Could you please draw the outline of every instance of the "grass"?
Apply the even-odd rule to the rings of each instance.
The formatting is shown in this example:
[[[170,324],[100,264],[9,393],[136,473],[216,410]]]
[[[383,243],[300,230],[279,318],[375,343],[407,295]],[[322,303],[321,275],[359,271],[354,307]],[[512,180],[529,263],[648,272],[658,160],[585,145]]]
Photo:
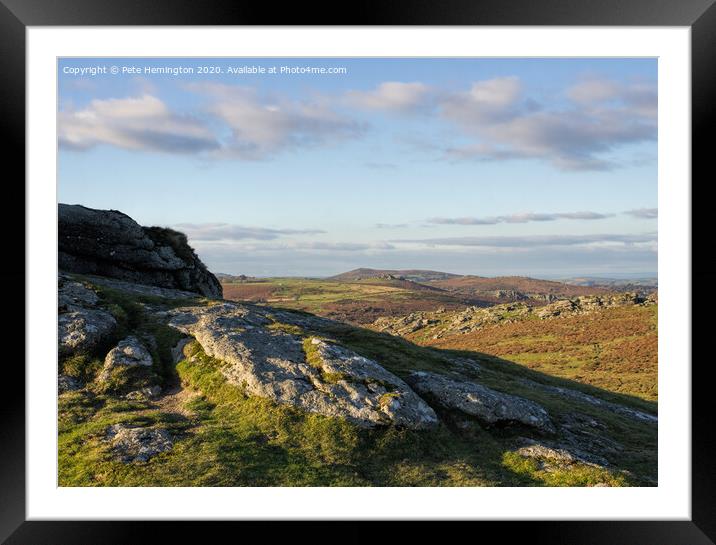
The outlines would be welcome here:
[[[166,227],[152,226],[154,227],[143,227],[144,231],[153,241],[159,245],[165,245],[171,247],[177,256],[187,262],[192,262],[196,257],[195,253],[188,243],[188,240],[185,234]]]
[[[175,421],[155,412],[137,411],[118,414],[101,409],[87,422],[73,427],[70,433],[60,434],[60,484],[64,486],[129,486],[146,485],[225,486],[361,486],[377,484],[470,484],[491,484],[474,469],[466,474],[438,452],[430,452],[431,456],[444,459],[434,468],[424,452],[434,450],[434,442],[415,433],[400,432],[396,430],[377,433],[359,429],[341,420],[300,412],[273,404],[267,400],[245,396],[241,389],[224,381],[216,363],[200,352],[195,352],[193,361],[185,360],[179,364],[178,371],[186,386],[202,393],[185,406],[194,413],[188,422]],[[147,463],[127,465],[112,460],[101,437],[106,427],[118,421],[167,425],[182,436],[172,451],[159,455]]]
[[[97,291],[100,298],[100,304],[113,314],[118,323],[118,329],[115,336],[117,341],[131,334],[136,336],[152,338],[155,342],[149,344],[148,348],[152,356],[154,372],[158,375],[162,383],[166,383],[174,379],[174,370],[171,350],[183,336],[179,331],[169,327],[152,316],[147,307],[157,310],[165,310],[187,304],[187,300],[183,299],[178,300],[146,295],[130,294],[106,287],[98,287]]]
[[[306,337],[302,344],[307,363],[313,367],[321,370],[323,366],[323,362],[317,345],[313,344],[314,337]]]
[[[177,365],[177,373],[185,387],[197,394],[183,405],[191,417],[161,412],[148,403],[113,401],[109,396],[90,396],[80,393],[64,394],[60,399],[60,486],[499,486],[547,485],[578,486],[600,483],[625,485],[631,482],[619,474],[578,464],[549,475],[531,463],[518,463],[520,458],[510,454],[512,436],[489,433],[476,426],[467,434],[460,434],[444,425],[429,431],[413,431],[391,427],[368,430],[358,428],[341,419],[306,413],[259,398],[247,396],[241,388],[227,382],[220,370],[222,363],[206,355],[195,342],[185,348],[186,358]],[[118,422],[167,428],[178,438],[174,448],[144,463],[124,464],[114,460],[102,438],[108,426]]]
[[[388,315],[397,316],[407,314],[415,310],[435,310],[440,307],[461,308],[466,305],[460,298],[437,290],[411,289],[399,281],[374,280],[370,279],[358,282],[350,282],[297,278],[272,278],[254,282],[243,282],[223,283],[224,295],[226,299],[250,301],[270,304],[275,307],[306,311],[311,313],[354,323],[370,323],[380,316]]]
[[[338,327],[330,333],[343,344],[365,356],[378,361],[391,372],[403,377],[415,370],[446,372],[453,368],[451,360],[458,358],[471,359],[481,366],[482,370],[479,374],[480,381],[499,390],[533,399],[539,402],[549,403],[552,396],[524,385],[520,379],[526,379],[547,385],[571,388],[603,399],[649,412],[656,412],[656,403],[633,396],[605,390],[533,370],[526,366],[482,352],[470,350],[453,350],[419,346],[404,339],[366,329]]]
[[[559,487],[579,487],[600,485],[614,487],[628,486],[628,480],[624,474],[614,473],[602,468],[581,464],[576,466],[558,467],[543,466],[538,460],[523,457],[514,452],[506,452],[503,456],[503,465],[515,473],[531,479],[536,479],[542,486]]]
[[[158,309],[169,309],[183,304],[187,304],[187,300],[177,300],[160,297],[126,293],[112,288],[89,284],[99,296],[99,306],[112,314],[116,320],[118,325],[112,336],[103,344],[89,354],[76,354],[59,360],[59,373],[69,375],[89,384],[89,388],[98,393],[109,393],[124,394],[131,390],[155,384],[165,385],[176,379],[171,350],[182,337],[181,333],[153,318],[147,307]],[[154,341],[145,343],[152,356],[153,364],[151,369],[140,367],[116,367],[111,370],[107,380],[100,382],[96,380],[104,364],[104,357],[111,348],[128,335],[133,335],[142,339]]]
[[[68,375],[78,379],[84,383],[93,381],[103,366],[103,361],[97,357],[95,357],[85,354],[77,354],[66,358],[60,362],[59,369],[60,374]]]
[[[450,334],[438,339],[433,338],[436,332],[446,329],[443,322],[405,335],[405,338],[422,346],[443,349],[476,352],[499,357],[551,376],[559,377],[601,389],[654,402],[658,399],[658,354],[657,305],[643,307],[631,306],[612,308],[590,314],[542,320],[533,316],[513,322],[486,326],[476,331],[464,334]],[[448,322],[452,319],[449,314],[441,318]]]
[[[303,329],[298,326],[289,324],[285,324],[280,322],[275,322],[268,325],[267,329],[275,331],[280,331],[288,334],[297,335],[303,335],[304,333]]]
[[[373,359],[402,378],[415,369],[449,371],[452,357],[470,357],[480,362],[479,380],[488,386],[538,401],[557,419],[576,412],[597,417],[605,427],[604,434],[625,446],[614,463],[633,475],[577,464],[553,469],[513,453],[516,437],[523,433],[520,428],[484,429],[473,422],[466,429],[455,425],[453,415],[441,413],[443,423],[433,430],[415,431],[391,427],[361,429],[341,419],[307,413],[247,394],[242,387],[228,382],[222,373],[223,362],[207,356],[195,341],[185,347],[185,358],[174,366],[170,351],[181,335],[151,317],[146,305],[159,309],[170,308],[177,302],[126,294],[103,288],[99,289],[102,305],[114,313],[121,327],[117,336],[151,334],[157,340],[153,353],[158,380],[179,383],[189,393],[177,407],[168,408],[160,402],[122,400],[111,392],[92,388],[60,395],[58,408],[59,486],[569,486],[654,484],[648,480],[656,477],[656,427],[631,421],[588,404],[581,403],[526,385],[523,379],[575,388],[574,382],[545,375],[528,367],[477,351],[422,347],[406,340],[360,328],[337,324],[332,330],[306,331],[289,324],[275,323],[270,328],[303,337],[307,362],[322,368],[321,356],[310,338],[328,336],[365,357]],[[175,438],[174,448],[143,463],[122,464],[113,457],[108,443],[103,440],[107,428],[114,423],[166,428]],[[63,361],[63,368],[88,379],[96,373],[99,359],[90,355]],[[575,385],[587,393],[653,411],[653,403],[583,385]],[[389,403],[393,395],[389,391],[380,402]],[[343,378],[324,376],[325,381]],[[609,348],[602,343],[602,355]]]

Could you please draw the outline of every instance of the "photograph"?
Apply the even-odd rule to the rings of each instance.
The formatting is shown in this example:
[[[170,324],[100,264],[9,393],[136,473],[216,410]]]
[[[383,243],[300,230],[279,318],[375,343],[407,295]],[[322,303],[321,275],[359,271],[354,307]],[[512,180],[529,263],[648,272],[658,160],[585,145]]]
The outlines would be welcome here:
[[[57,62],[57,215],[58,257],[57,474],[59,487],[658,487],[658,59],[654,57],[459,57],[126,57],[58,57]]]

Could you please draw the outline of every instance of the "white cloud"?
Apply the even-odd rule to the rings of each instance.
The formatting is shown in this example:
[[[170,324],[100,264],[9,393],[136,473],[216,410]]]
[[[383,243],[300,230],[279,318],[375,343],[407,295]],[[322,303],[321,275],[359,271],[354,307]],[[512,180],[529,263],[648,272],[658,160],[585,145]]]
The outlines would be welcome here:
[[[645,219],[654,219],[658,218],[658,208],[642,208],[640,209],[635,209],[623,212],[626,214],[636,218]]]
[[[380,170],[394,170],[399,167],[394,163],[386,162],[377,162],[369,161],[362,164],[364,166],[371,169]]]
[[[438,247],[398,245],[390,251],[380,249],[347,251],[294,249],[283,247],[270,250],[239,249],[232,245],[220,245],[202,246],[198,253],[211,270],[226,272],[275,276],[295,275],[324,276],[362,267],[394,269],[417,268],[486,276],[502,275],[551,276],[608,276],[623,273],[657,274],[657,254],[655,249],[641,245],[621,246],[605,245],[542,246],[514,248],[485,247]]]
[[[261,96],[256,90],[245,87],[206,83],[188,85],[187,89],[210,99],[202,113],[205,120],[174,112],[158,98],[147,93],[134,97],[93,101],[82,110],[66,109],[58,115],[58,133],[60,146],[83,151],[99,144],[107,144],[126,149],[178,153],[202,153],[217,158],[261,159],[289,149],[324,143],[333,143],[338,139],[360,136],[363,131],[363,126],[338,114],[329,108],[324,101],[307,102]],[[220,123],[208,123],[212,118]]]
[[[356,251],[379,250],[390,250],[394,249],[394,245],[384,242],[359,243],[341,242],[301,242],[297,243],[290,243],[286,246],[290,249],[303,250],[341,251]]]
[[[605,170],[618,165],[603,156],[623,145],[653,140],[656,136],[656,90],[649,84],[622,85],[606,80],[592,80],[578,84],[566,91],[571,103],[565,107],[548,110],[534,102],[523,98],[522,86],[518,78],[499,78],[475,83],[468,92],[455,94],[444,99],[440,106],[441,116],[462,128],[467,135],[478,138],[476,142],[450,147],[445,150],[447,158],[455,160],[473,159],[488,160],[516,159],[520,158],[547,160],[562,170]]]
[[[217,149],[219,144],[205,123],[194,117],[174,113],[159,99],[149,93],[133,98],[94,100],[81,110],[67,109],[58,113],[58,137],[60,145],[67,148],[82,150],[105,144],[127,149],[177,153],[195,153]]]
[[[219,119],[229,128],[231,135],[221,151],[221,155],[245,159],[261,159],[276,153],[293,148],[333,142],[337,139],[360,136],[364,128],[354,121],[345,118],[328,108],[324,101],[306,102],[277,97],[260,96],[256,90],[245,87],[212,83],[190,84],[189,89],[204,95],[211,99],[207,107],[208,111]]]
[[[405,223],[396,224],[382,223],[378,223],[374,226],[379,229],[400,229],[409,227],[409,224]]]
[[[345,93],[343,100],[345,104],[359,109],[372,110],[382,110],[398,112],[405,112],[414,111],[425,107],[430,99],[430,88],[425,84],[418,82],[383,82],[374,89],[369,91],[352,90]]]
[[[573,101],[580,104],[589,104],[611,100],[618,97],[620,89],[616,82],[610,80],[591,78],[580,82],[567,89],[566,95]]]
[[[518,77],[502,77],[473,83],[469,91],[447,95],[441,102],[440,108],[444,117],[461,125],[469,127],[477,126],[483,123],[491,122],[513,116],[515,107],[522,93],[522,84]]]
[[[656,118],[657,114],[658,98],[656,85],[645,82],[635,82],[623,83],[605,79],[592,77],[581,81],[567,89],[566,96],[576,103],[589,107],[603,107],[605,103],[612,102],[616,105],[620,104],[634,115]]]
[[[578,212],[556,213],[535,213],[531,212],[489,217],[463,217],[449,218],[441,217],[428,219],[428,222],[435,224],[462,225],[493,225],[501,223],[519,223],[540,222],[555,221],[560,219],[577,220],[596,220],[608,218],[613,216],[613,214],[605,214],[588,211],[580,211]]]
[[[195,247],[202,253],[209,253],[213,255],[229,255],[250,252],[254,254],[286,256],[287,260],[292,253],[301,253],[318,254],[338,252],[352,252],[369,254],[378,251],[394,250],[395,246],[387,242],[365,242],[367,243],[332,241],[303,241],[287,239],[274,242],[252,242],[240,239],[226,240],[219,240],[206,239],[195,241]]]
[[[445,121],[453,134],[431,124],[432,149],[441,149],[442,157],[451,160],[492,160],[533,159],[547,161],[564,170],[605,170],[618,166],[609,154],[622,146],[654,140],[656,136],[657,95],[655,85],[643,82],[626,83],[591,77],[565,89],[560,102],[539,104],[527,95],[524,84],[518,77],[508,76],[473,82],[466,91],[449,92],[418,82],[384,81],[369,91],[352,90],[337,96],[314,96],[304,99],[264,94],[253,88],[215,83],[189,83],[184,88],[206,99],[200,118],[173,111],[149,89],[135,97],[94,100],[82,109],[67,108],[58,113],[60,146],[82,150],[104,143],[126,149],[178,153],[200,153],[209,158],[264,159],[286,151],[317,145],[332,145],[343,140],[362,136],[367,126],[349,117],[348,109],[407,114],[420,112]],[[368,168],[393,168],[393,163],[366,163]],[[413,132],[400,138],[418,138]],[[454,144],[444,144],[452,135]]]
[[[392,240],[393,243],[420,244],[432,247],[443,246],[456,246],[515,249],[519,248],[556,247],[588,246],[599,247],[607,246],[612,247],[630,247],[635,245],[646,246],[656,251],[657,233],[647,233],[645,234],[604,234],[582,235],[535,235],[517,236],[445,237],[441,238]]]
[[[325,233],[325,231],[309,229],[278,229],[255,227],[251,227],[222,223],[204,223],[200,224],[188,223],[183,223],[172,226],[185,234],[192,243],[206,241],[233,241],[249,239],[250,240],[273,240],[280,237],[290,235],[312,235]]]

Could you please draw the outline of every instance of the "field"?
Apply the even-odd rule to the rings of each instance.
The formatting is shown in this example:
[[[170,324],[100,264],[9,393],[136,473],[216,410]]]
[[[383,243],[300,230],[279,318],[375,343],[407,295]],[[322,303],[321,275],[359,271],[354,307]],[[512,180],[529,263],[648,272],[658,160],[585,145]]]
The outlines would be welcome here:
[[[476,303],[469,299],[435,288],[406,280],[373,278],[352,282],[297,278],[273,278],[259,281],[237,282],[222,282],[225,298],[230,300],[266,303],[272,306],[306,311],[340,321],[358,324],[367,324],[382,316],[401,316],[414,311],[436,310],[441,307],[448,309],[457,309]]]
[[[658,379],[657,365],[658,351],[657,305],[647,306],[629,306],[606,309],[594,313],[549,319],[527,319],[492,325],[466,334],[455,334],[436,339],[432,328],[426,328],[404,336],[412,342],[434,348],[478,351],[501,357],[536,371],[652,401],[657,401]]]

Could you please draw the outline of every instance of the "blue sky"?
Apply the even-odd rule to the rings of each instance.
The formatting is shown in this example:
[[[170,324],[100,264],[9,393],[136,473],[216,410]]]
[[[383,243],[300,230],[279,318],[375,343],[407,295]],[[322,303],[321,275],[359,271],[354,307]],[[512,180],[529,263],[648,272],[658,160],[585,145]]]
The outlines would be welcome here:
[[[59,202],[122,210],[143,225],[163,225],[182,230],[212,271],[238,274],[323,276],[358,267],[425,268],[488,276],[515,274],[541,277],[655,275],[657,266],[657,131],[656,108],[657,60],[646,59],[91,59],[59,60],[58,167]],[[280,73],[282,67],[307,67],[340,73]],[[243,67],[260,67],[266,72],[248,75]],[[198,67],[212,67],[213,73],[201,74]],[[152,66],[165,73],[147,73]],[[177,73],[183,66],[194,73]]]

